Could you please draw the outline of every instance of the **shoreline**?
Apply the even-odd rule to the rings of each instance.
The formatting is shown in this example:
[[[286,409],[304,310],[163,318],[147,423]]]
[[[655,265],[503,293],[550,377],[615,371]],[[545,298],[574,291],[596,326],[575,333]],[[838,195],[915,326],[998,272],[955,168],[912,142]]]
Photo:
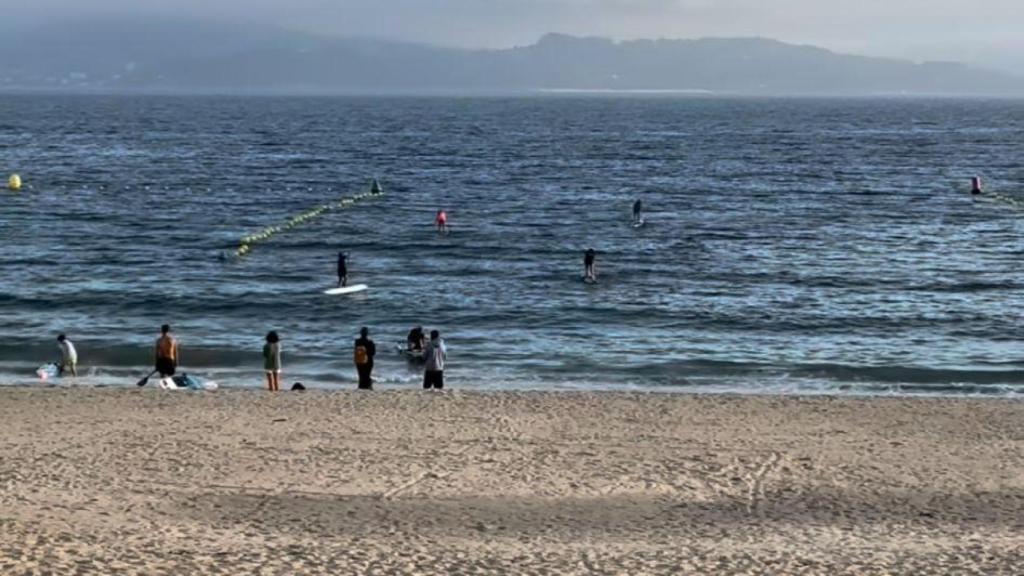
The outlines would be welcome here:
[[[1013,401],[1024,400],[1024,389],[1016,384],[972,384],[939,386],[908,383],[815,383],[799,382],[745,389],[738,384],[717,384],[705,383],[685,385],[639,384],[589,384],[585,387],[577,383],[535,384],[507,383],[475,384],[479,378],[466,377],[446,381],[445,390],[467,393],[550,393],[651,394],[710,396],[875,399],[975,399]],[[76,379],[68,378],[41,380],[37,377],[21,376],[6,379],[0,374],[0,389],[132,390],[136,389],[134,382],[146,373],[138,370],[117,376],[109,375],[98,381],[94,375],[81,375]],[[330,393],[356,390],[357,380],[353,371],[352,375],[330,381],[320,378],[307,379],[301,375],[286,375],[280,392],[289,392],[293,383],[302,383],[306,390]],[[218,377],[204,378],[217,384],[216,389],[206,391],[216,393],[232,391],[267,392],[263,374],[254,373],[245,378],[245,384],[235,373],[227,383]],[[399,380],[392,378],[375,379],[373,392],[416,392],[421,390],[422,374],[409,372]],[[191,371],[182,371],[181,374],[198,374]]]
[[[594,397],[598,400],[687,399],[712,402],[845,403],[870,405],[882,403],[928,403],[947,404],[968,403],[1019,404],[1024,408],[1024,395],[998,395],[968,394],[961,395],[837,392],[830,391],[808,392],[711,390],[704,391],[679,387],[591,388],[523,388],[451,387],[447,386],[442,390],[427,390],[418,385],[387,385],[369,390],[359,390],[355,381],[339,385],[327,385],[304,383],[306,389],[292,390],[282,385],[281,391],[271,392],[258,386],[229,386],[206,390],[185,389],[165,390],[151,383],[144,387],[132,385],[64,385],[47,382],[36,384],[0,384],[0,403],[6,393],[27,392],[111,395],[115,400],[124,395],[214,396],[241,398],[242,403],[266,396],[272,398],[283,396],[311,396],[324,399],[334,396],[369,396],[373,395],[390,396],[434,395],[473,399],[503,397],[511,399],[576,398]]]
[[[1024,402],[973,398],[860,398],[665,394],[643,392],[313,391],[297,394],[230,389],[210,394],[179,394],[134,389],[0,388],[0,416],[6,424],[0,443],[0,572],[65,571],[138,574],[209,573],[483,573],[950,574],[1015,574],[1024,563]]]
[[[1024,408],[1024,396],[911,394],[812,393],[768,391],[748,391],[718,390],[703,392],[695,388],[673,387],[571,388],[506,388],[459,385],[431,391],[412,384],[387,384],[371,390],[358,390],[354,380],[337,385],[331,384],[305,383],[307,389],[295,391],[283,387],[280,391],[272,393],[261,386],[230,386],[207,390],[164,390],[152,384],[142,387],[128,384],[68,385],[48,381],[37,384],[0,384],[0,402],[5,394],[22,392],[29,393],[38,392],[125,395],[169,394],[176,395],[248,397],[315,396],[323,398],[348,395],[371,396],[433,395],[471,398],[504,396],[509,398],[550,397],[595,397],[610,400],[654,398],[718,401],[789,402],[828,402],[857,404],[896,403],[952,403],[965,402],[1019,404]]]

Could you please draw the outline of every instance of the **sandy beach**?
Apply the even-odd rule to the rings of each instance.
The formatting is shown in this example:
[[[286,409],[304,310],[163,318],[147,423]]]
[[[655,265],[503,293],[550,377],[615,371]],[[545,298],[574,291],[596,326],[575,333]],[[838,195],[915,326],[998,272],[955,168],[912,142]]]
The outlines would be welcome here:
[[[308,392],[271,394],[257,391],[170,393],[156,390],[0,388],[0,574],[860,574],[1020,574],[1024,568],[1024,402],[1003,400],[782,398],[615,393]]]

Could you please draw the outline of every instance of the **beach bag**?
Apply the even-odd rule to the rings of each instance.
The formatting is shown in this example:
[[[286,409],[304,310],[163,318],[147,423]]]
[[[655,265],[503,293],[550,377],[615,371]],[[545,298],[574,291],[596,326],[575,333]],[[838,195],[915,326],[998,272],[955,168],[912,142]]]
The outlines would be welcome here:
[[[369,356],[366,347],[361,345],[355,346],[354,355],[354,361],[357,366],[361,366],[365,365],[369,363]]]
[[[60,374],[60,367],[54,363],[49,363],[41,366],[37,369],[36,373],[39,378],[44,381],[50,379],[57,378]]]

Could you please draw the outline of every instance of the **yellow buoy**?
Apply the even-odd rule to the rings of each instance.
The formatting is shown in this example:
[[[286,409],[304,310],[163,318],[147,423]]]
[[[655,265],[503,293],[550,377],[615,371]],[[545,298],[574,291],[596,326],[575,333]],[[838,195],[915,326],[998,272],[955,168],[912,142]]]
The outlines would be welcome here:
[[[11,191],[17,191],[21,189],[22,184],[22,180],[18,174],[12,174],[9,178],[8,182],[8,186]]]

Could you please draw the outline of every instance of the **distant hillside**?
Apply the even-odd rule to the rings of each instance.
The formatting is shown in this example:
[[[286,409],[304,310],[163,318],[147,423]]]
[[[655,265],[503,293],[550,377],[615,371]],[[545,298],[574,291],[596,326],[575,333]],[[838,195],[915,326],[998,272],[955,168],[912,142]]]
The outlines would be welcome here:
[[[0,35],[0,90],[28,89],[181,92],[297,92],[326,93],[360,91],[390,92],[566,89],[570,90],[692,90],[745,94],[866,94],[889,93],[960,94],[1024,94],[1024,78],[952,63],[923,63],[837,54],[820,48],[794,45],[761,38],[615,41],[551,34],[533,45],[504,50],[465,50],[369,39],[341,39],[262,28],[182,21],[111,20],[87,22]]]

